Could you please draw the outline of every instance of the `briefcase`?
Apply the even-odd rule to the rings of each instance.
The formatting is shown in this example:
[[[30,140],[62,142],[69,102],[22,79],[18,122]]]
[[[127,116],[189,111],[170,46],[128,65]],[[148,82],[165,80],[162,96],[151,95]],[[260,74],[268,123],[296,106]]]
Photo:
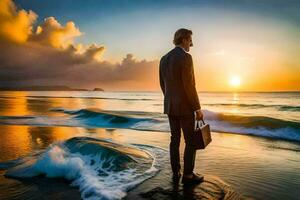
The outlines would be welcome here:
[[[206,146],[212,141],[211,136],[210,128],[209,124],[205,124],[204,120],[202,120],[202,124],[200,127],[200,121],[196,120],[195,123],[196,123],[194,131],[194,138],[195,148],[198,149],[205,149]]]

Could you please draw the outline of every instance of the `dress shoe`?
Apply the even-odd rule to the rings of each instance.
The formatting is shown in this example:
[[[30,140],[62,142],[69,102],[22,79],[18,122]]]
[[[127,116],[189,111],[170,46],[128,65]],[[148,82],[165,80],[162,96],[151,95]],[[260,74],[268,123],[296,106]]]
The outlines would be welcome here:
[[[182,179],[182,183],[186,185],[187,183],[187,185],[190,184],[198,184],[204,181],[204,176],[202,175],[193,173],[192,176],[192,177],[183,176]]]

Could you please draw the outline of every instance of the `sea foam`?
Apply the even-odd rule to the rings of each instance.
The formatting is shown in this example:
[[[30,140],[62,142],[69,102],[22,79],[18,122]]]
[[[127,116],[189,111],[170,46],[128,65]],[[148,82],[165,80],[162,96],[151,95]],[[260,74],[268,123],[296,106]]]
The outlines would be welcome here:
[[[89,138],[73,138],[64,142],[53,144],[46,150],[37,156],[30,159],[24,159],[23,163],[17,162],[14,167],[9,167],[5,175],[9,177],[24,178],[28,178],[43,175],[50,178],[64,178],[71,181],[71,185],[79,188],[82,199],[120,199],[126,196],[128,190],[134,187],[157,173],[158,169],[158,164],[152,155],[151,150],[162,151],[161,149],[151,148],[147,148],[143,146],[138,147],[138,145],[132,146],[125,146],[107,141]]]

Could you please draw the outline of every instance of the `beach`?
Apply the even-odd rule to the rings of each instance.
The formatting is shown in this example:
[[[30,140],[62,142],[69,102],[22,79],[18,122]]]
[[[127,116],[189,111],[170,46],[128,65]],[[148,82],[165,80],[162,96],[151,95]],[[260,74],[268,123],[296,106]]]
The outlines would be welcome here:
[[[201,200],[300,200],[300,17],[300,0],[289,1],[245,0],[159,1],[155,0],[137,1],[116,0],[112,1],[56,0],[41,1],[27,0],[0,0],[0,200]],[[202,136],[209,126],[212,140],[205,149],[194,151],[193,147],[197,118],[203,126]],[[191,185],[187,184],[196,181],[202,183]],[[177,147],[180,139],[180,155]],[[185,151],[185,141],[188,145]]]
[[[208,199],[298,199],[300,195],[300,160],[299,125],[297,121],[299,113],[296,106],[299,100],[299,94],[260,94],[265,101],[253,102],[254,96],[257,100],[257,94],[199,94],[205,109],[206,122],[212,125],[212,143],[204,150],[197,150],[195,171],[205,175],[205,182],[193,188],[184,188],[180,182],[178,186],[172,184],[168,150],[170,139],[166,118],[162,113],[162,99],[160,93],[120,93],[60,92],[2,92],[0,96],[1,105],[0,112],[0,199],[116,199],[120,198],[131,199]],[[110,157],[116,158],[118,167],[110,171],[103,163],[111,162]],[[254,110],[251,105],[255,107],[255,111],[259,116],[250,116],[250,112]],[[184,141],[182,136],[181,147],[181,158],[184,150]],[[273,117],[263,115],[267,109]],[[285,105],[278,105],[285,98]],[[293,101],[289,101],[288,95],[292,95]],[[97,166],[102,165],[101,171]]]

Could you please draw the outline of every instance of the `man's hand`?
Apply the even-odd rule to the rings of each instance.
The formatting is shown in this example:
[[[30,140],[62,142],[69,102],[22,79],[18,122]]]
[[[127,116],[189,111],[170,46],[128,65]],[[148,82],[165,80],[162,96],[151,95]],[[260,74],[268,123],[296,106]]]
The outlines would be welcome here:
[[[196,113],[196,120],[198,121],[203,120],[203,114],[201,110],[201,109],[195,111]]]

